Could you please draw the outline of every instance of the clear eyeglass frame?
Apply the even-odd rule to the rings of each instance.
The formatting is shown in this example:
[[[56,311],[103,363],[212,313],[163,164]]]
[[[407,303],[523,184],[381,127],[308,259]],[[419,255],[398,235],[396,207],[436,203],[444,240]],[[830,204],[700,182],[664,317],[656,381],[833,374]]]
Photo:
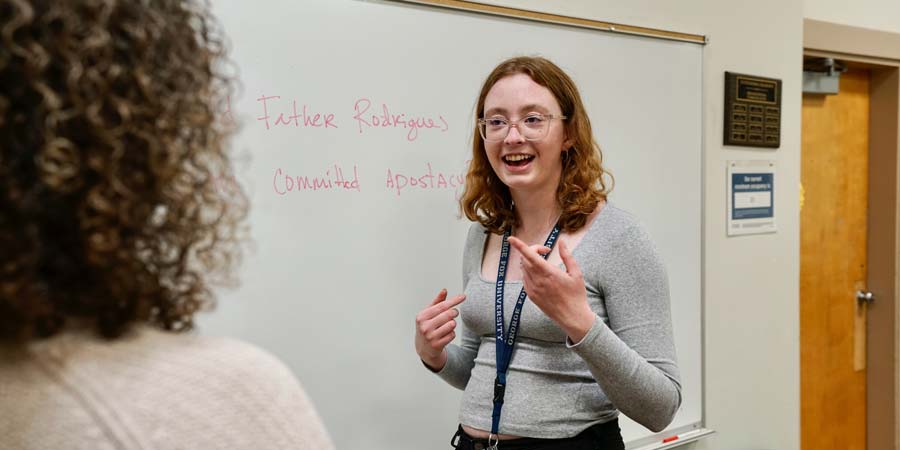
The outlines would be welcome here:
[[[504,141],[512,128],[516,127],[519,132],[526,141],[537,141],[543,139],[546,135],[550,127],[550,123],[553,119],[566,120],[568,117],[564,115],[554,115],[535,113],[531,113],[513,122],[507,118],[501,116],[486,118],[478,118],[477,123],[480,134],[485,141],[492,142]],[[489,132],[488,128],[490,120],[499,120],[505,123],[505,131],[503,131],[503,126],[499,124],[497,129]],[[525,121],[530,119],[539,119],[538,127],[529,127],[529,123]]]

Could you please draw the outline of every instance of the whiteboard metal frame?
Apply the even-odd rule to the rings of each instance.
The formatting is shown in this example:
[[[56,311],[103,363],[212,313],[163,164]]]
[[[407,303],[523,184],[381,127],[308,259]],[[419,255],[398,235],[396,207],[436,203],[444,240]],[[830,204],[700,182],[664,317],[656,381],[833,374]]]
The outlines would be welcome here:
[[[401,3],[408,3],[480,13],[484,14],[572,26],[606,32],[633,35],[705,45],[708,41],[708,37],[704,35],[657,29],[633,25],[622,24],[534,11],[511,7],[492,5],[464,0],[386,0]]]

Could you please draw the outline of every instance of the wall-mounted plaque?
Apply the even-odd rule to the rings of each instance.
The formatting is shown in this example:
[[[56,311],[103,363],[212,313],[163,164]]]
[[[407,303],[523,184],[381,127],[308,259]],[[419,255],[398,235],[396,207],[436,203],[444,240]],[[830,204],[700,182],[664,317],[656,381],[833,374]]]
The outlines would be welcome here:
[[[732,145],[775,148],[780,147],[781,103],[781,80],[727,72],[725,78],[724,145]]]

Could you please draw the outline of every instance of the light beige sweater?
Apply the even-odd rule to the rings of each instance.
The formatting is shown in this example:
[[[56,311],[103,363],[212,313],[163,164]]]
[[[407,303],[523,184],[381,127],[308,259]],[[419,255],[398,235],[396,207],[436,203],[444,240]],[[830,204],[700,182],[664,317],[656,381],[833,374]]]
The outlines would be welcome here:
[[[120,340],[104,341],[87,332],[70,332],[17,349],[0,348],[0,449],[31,450],[56,449],[88,450],[211,449],[333,449],[333,445],[309,399],[289,369],[273,356],[251,345],[230,339],[167,333],[141,326]]]

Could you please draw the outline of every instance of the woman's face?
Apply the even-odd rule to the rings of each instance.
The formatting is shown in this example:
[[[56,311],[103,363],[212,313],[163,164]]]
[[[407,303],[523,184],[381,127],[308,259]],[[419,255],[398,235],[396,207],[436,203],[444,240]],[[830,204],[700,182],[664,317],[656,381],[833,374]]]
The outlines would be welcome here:
[[[557,117],[562,115],[561,108],[550,90],[536,83],[527,74],[514,74],[501,79],[492,86],[485,99],[483,115],[485,119],[505,118],[506,123],[519,125],[510,127],[507,138],[497,141],[484,140],[487,157],[495,173],[512,192],[526,193],[545,190],[556,191],[562,171],[561,153],[571,146],[571,142],[567,139],[563,122],[558,119],[548,120],[546,132],[539,140],[526,140],[520,129],[528,126],[520,120],[534,114]]]

